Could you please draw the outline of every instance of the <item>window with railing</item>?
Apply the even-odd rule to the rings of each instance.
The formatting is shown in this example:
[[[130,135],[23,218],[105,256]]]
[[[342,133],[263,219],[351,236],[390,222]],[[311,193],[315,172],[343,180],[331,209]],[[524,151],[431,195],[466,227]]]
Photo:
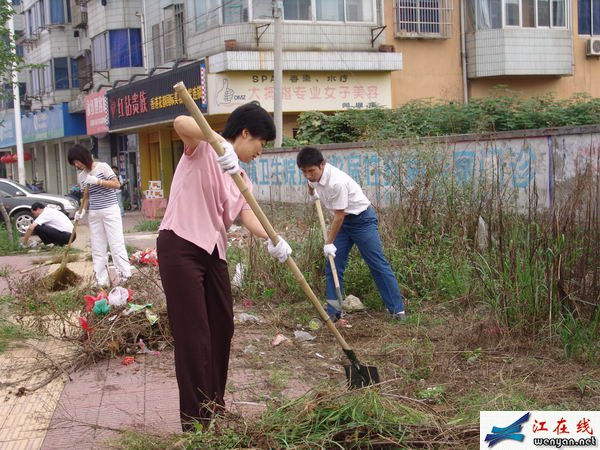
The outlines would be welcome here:
[[[139,28],[126,29],[110,30],[100,34],[92,38],[92,57],[94,70],[104,70],[117,68],[134,67],[143,67],[141,33]]]
[[[452,34],[452,7],[451,0],[395,0],[396,35],[399,37],[414,37],[449,38]]]
[[[466,21],[467,31],[507,28],[568,28],[568,0],[468,0],[466,4]]]
[[[164,19],[162,24],[163,34],[164,62],[177,60],[185,55],[185,44],[184,11],[183,4],[173,4],[163,10]]]

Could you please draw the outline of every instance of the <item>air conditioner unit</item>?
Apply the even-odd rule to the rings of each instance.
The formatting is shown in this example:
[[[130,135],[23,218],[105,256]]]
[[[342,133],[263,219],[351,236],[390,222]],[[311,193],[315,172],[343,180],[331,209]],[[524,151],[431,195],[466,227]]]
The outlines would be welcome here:
[[[586,55],[589,56],[600,56],[600,38],[594,37],[588,39],[586,47]]]

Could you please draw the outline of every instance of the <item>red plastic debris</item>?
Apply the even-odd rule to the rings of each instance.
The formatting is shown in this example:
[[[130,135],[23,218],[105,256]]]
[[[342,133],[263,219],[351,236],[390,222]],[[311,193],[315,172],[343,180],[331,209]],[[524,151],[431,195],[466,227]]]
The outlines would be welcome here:
[[[131,356],[126,356],[122,359],[121,364],[124,365],[129,365],[135,363],[135,357]]]
[[[86,317],[79,317],[79,322],[82,329],[86,331],[90,331],[91,329],[89,326],[88,321]]]

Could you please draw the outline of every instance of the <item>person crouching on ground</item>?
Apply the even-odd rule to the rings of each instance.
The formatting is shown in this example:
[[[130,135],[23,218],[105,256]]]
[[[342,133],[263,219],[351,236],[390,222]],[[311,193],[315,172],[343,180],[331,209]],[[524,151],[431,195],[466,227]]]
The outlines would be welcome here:
[[[42,202],[34,202],[31,207],[32,212],[35,219],[28,228],[22,240],[22,246],[27,247],[31,235],[37,235],[45,245],[53,245],[64,246],[69,242],[74,226],[66,215],[58,209],[47,207]]]
[[[214,414],[224,409],[224,396],[227,379],[230,348],[234,329],[231,287],[226,259],[227,231],[239,214],[242,224],[253,234],[267,240],[267,234],[241,193],[230,175],[239,173],[251,190],[252,185],[246,173],[240,169],[239,160],[248,163],[261,154],[265,142],[275,139],[275,126],[269,114],[257,104],[249,103],[236,108],[229,117],[219,139],[226,153],[219,158],[192,117],[180,116],[174,120],[174,129],[184,143],[184,153],[178,163],[171,186],[168,205],[159,229],[157,248],[160,275],[166,296],[168,317],[174,341],[176,378],[179,390],[181,423],[183,431],[194,431],[196,421],[206,428]],[[270,255],[283,263],[291,254],[291,247],[281,238],[275,247],[269,239],[266,245]]]
[[[343,293],[343,279],[349,255],[353,245],[357,246],[361,255],[368,266],[385,305],[394,318],[403,319],[405,315],[404,301],[394,274],[389,263],[385,257],[378,228],[378,220],[375,210],[359,185],[348,174],[326,162],[321,152],[314,147],[304,147],[297,156],[297,164],[308,181],[309,196],[313,202],[319,197],[323,205],[334,214],[323,249],[326,260],[326,281],[327,311],[334,321],[341,317],[341,307],[337,298],[331,268],[328,261],[329,255],[333,256],[339,278],[340,286]]]
[[[82,187],[88,187],[89,194],[88,205],[89,214],[88,221],[89,226],[93,265],[98,286],[110,286],[110,282],[108,270],[108,246],[112,256],[112,261],[118,272],[117,283],[125,281],[132,275],[124,239],[122,220],[116,192],[120,187],[120,182],[109,165],[103,162],[94,161],[89,150],[80,144],[76,144],[68,152],[68,163],[79,169],[78,180]],[[81,213],[77,212],[75,219],[80,220],[85,216],[86,212],[84,209]]]

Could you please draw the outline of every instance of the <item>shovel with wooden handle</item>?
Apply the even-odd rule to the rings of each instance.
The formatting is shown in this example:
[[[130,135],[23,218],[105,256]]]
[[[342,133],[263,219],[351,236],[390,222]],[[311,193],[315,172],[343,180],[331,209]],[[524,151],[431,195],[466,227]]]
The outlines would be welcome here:
[[[310,287],[291,256],[284,261],[328,328],[333,334],[351,363],[349,366],[345,366],[346,377],[351,388],[367,386],[379,382],[377,367],[361,365],[354,351],[353,351],[335,326]],[[213,131],[187,90],[183,82],[179,82],[174,87],[175,91],[200,128],[207,141],[220,157],[224,152],[221,143],[222,138]],[[274,245],[280,241],[277,234],[239,173],[231,175],[245,199],[260,222]]]
[[[333,256],[329,255],[328,259],[332,273],[337,298],[339,305],[339,310],[341,313],[342,309],[343,298],[342,294],[338,275],[337,270]],[[324,242],[328,241],[327,240],[327,231],[320,199],[316,198],[315,205],[320,224],[321,229],[323,234]]]

